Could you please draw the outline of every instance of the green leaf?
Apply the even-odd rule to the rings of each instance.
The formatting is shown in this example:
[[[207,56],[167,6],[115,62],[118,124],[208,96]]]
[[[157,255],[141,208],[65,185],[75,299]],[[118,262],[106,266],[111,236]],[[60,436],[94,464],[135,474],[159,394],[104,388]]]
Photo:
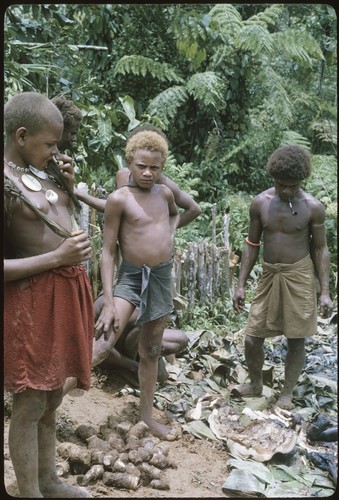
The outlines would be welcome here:
[[[226,479],[222,487],[223,492],[229,495],[235,494],[238,496],[265,497],[265,488],[262,482],[259,481],[252,473],[247,470],[243,470],[233,469],[229,475]]]
[[[123,156],[117,153],[113,154],[113,156],[115,161],[119,168],[120,169],[125,167],[126,166],[125,163]]]
[[[120,98],[119,96],[119,101],[120,101],[123,107],[124,111],[131,122],[133,122],[135,119],[135,113],[134,102],[133,98],[129,96],[125,96],[124,98]]]
[[[111,142],[112,136],[112,125],[110,120],[105,118],[99,117],[98,120],[98,134],[101,142],[104,147],[108,147]]]
[[[210,439],[215,441],[217,439],[208,426],[205,424],[200,420],[196,421],[193,421],[183,425],[183,429],[197,437],[201,439]]]
[[[261,463],[249,460],[243,460],[239,458],[236,459],[231,457],[228,461],[229,466],[234,467],[241,470],[245,470],[249,472],[255,476],[260,480],[265,483],[270,484],[274,484],[275,480],[271,472],[266,465]]]

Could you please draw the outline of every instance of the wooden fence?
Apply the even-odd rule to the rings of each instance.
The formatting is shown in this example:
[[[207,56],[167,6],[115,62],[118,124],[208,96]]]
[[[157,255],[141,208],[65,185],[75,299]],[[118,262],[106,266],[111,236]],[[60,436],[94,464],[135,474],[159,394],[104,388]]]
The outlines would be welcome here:
[[[212,302],[219,298],[223,298],[229,295],[230,283],[229,251],[228,247],[218,247],[213,244],[208,244],[203,241],[190,244],[187,250],[184,251],[179,248],[175,249],[174,255],[173,278],[176,291],[181,295],[187,298],[188,304],[188,309],[193,308],[194,304],[202,304],[206,302]]]

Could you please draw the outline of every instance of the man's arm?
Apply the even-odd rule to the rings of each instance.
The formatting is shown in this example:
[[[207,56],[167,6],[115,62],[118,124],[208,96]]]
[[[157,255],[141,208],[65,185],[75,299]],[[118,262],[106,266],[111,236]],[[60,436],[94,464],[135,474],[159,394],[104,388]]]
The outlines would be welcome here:
[[[83,193],[77,188],[75,188],[74,191],[78,199],[98,211],[104,213],[106,204],[106,199],[101,199],[88,194],[89,193]],[[128,185],[129,181],[129,169],[125,168],[118,170],[115,177],[115,189],[118,189],[123,186]]]
[[[250,221],[248,235],[245,242],[241,258],[241,263],[238,280],[238,284],[233,297],[233,307],[238,313],[243,309],[245,300],[245,289],[246,283],[251,271],[257,260],[260,248],[260,240],[263,228],[262,227],[260,216],[260,208],[261,204],[260,199],[256,197],[252,202],[250,208]]]
[[[115,189],[119,189],[130,184],[130,170],[126,167],[122,168],[120,168],[117,172],[115,176]]]
[[[185,226],[188,224],[201,214],[201,210],[199,206],[188,193],[180,189],[178,185],[173,181],[164,175],[160,175],[159,182],[165,185],[172,191],[176,205],[184,210],[184,212],[180,213],[180,220],[177,228]]]
[[[74,192],[78,199],[98,211],[103,213],[105,209],[106,203],[106,199],[101,199],[93,196],[86,193],[81,192],[78,188],[74,188]]]
[[[333,304],[329,295],[329,278],[330,258],[326,238],[326,234],[324,222],[325,222],[325,210],[323,206],[320,202],[317,201],[312,208],[311,235],[311,249],[312,247],[311,255],[315,269],[316,274],[319,280],[320,286],[320,298],[319,296],[320,313],[322,316],[327,317],[333,312]]]
[[[165,196],[168,203],[169,213],[169,222],[171,230],[172,238],[174,238],[175,231],[178,226],[179,222],[180,222],[179,215],[176,204],[174,200],[174,196],[170,189],[166,186],[162,184],[162,188]]]

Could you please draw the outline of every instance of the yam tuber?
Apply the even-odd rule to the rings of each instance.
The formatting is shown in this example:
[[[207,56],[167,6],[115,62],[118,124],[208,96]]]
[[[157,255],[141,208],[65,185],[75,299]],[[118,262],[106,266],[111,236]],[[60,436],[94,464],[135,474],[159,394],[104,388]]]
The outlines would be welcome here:
[[[56,465],[56,473],[58,477],[67,477],[70,471],[70,465],[69,461],[65,460],[61,462],[58,462]]]
[[[169,490],[170,488],[170,486],[168,480],[164,479],[154,479],[150,482],[149,486],[154,489],[161,490]]]
[[[146,432],[149,431],[149,428],[145,422],[141,421],[138,422],[138,423],[132,426],[129,432],[129,436],[131,437],[135,437],[139,439],[145,436]]]
[[[163,455],[168,456],[170,450],[170,446],[168,442],[164,442],[162,441],[155,445],[154,450],[156,452],[160,451]]]
[[[161,475],[163,474],[162,470],[158,468],[147,463],[144,462],[140,464],[139,469],[143,478],[147,478],[149,481],[153,479],[160,479]]]
[[[102,439],[95,435],[92,435],[91,437],[87,439],[88,450],[92,450],[93,449],[103,451],[109,451],[111,448],[110,443]]]
[[[78,438],[85,443],[87,442],[87,439],[94,435],[96,435],[96,431],[93,427],[88,425],[82,424],[76,428],[75,433]]]
[[[66,460],[73,464],[77,462],[82,464],[86,466],[90,466],[91,460],[91,452],[86,448],[73,443],[67,442],[63,442],[58,446],[57,451],[60,456]]]
[[[83,486],[87,486],[91,481],[95,481],[101,478],[103,478],[102,477],[104,473],[104,469],[103,465],[99,464],[95,464],[88,470],[86,474],[82,476],[78,476],[77,481],[79,485]]]
[[[112,470],[115,472],[126,472],[126,465],[123,461],[118,458],[113,465]]]
[[[108,424],[101,424],[99,427],[99,431],[98,435],[101,435],[103,439],[106,439],[106,436],[112,433],[112,429],[110,425]]]
[[[136,490],[139,485],[139,477],[125,473],[119,473],[105,472],[103,476],[103,483],[108,486],[113,486],[130,490]]]
[[[141,474],[139,468],[130,462],[126,464],[126,473],[136,476],[140,478]]]
[[[127,421],[123,421],[119,423],[118,423],[115,428],[119,433],[121,435],[124,437],[130,430],[132,426],[131,422]]]
[[[169,467],[169,461],[167,457],[162,453],[161,452],[158,452],[154,453],[150,461],[150,464],[160,469],[164,469],[168,467]]]
[[[141,446],[147,449],[154,449],[155,446],[160,443],[160,439],[157,437],[152,436],[148,437],[145,437],[141,439],[140,440],[140,446]]]
[[[130,450],[128,454],[129,461],[136,465],[140,464],[143,461],[138,451],[139,450]]]
[[[91,450],[91,464],[102,464],[108,467],[108,466],[113,465],[119,456],[119,453],[115,450],[112,450],[112,449],[107,452],[106,452],[99,450]]]
[[[123,452],[119,454],[119,459],[125,463],[126,464],[130,463],[129,462],[128,452],[127,454],[127,452]]]
[[[134,436],[130,436],[127,442],[125,447],[126,451],[130,450],[134,450],[138,449],[141,445],[139,438],[138,438]]]
[[[119,452],[123,452],[125,449],[125,443],[123,439],[115,434],[113,431],[109,437],[107,437],[107,442],[109,443],[110,447],[118,451]]]

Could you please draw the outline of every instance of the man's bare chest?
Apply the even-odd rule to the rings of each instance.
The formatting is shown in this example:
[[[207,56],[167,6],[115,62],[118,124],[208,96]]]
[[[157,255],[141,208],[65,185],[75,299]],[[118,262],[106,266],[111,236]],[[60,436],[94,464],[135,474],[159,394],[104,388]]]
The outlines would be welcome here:
[[[299,233],[304,231],[308,231],[309,221],[309,215],[307,211],[305,211],[304,207],[299,207],[299,210],[291,210],[287,203],[277,210],[265,210],[262,214],[261,220],[264,231],[273,232],[278,232],[288,234]]]

